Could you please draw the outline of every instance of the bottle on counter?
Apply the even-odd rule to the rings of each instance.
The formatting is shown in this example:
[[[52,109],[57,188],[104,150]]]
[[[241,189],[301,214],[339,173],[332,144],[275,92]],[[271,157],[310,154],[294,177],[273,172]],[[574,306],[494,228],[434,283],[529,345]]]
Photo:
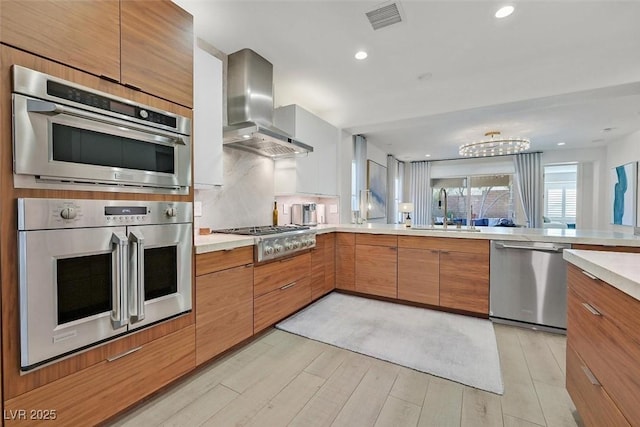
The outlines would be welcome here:
[[[278,224],[278,214],[277,201],[274,201],[273,216],[273,226],[277,226]]]

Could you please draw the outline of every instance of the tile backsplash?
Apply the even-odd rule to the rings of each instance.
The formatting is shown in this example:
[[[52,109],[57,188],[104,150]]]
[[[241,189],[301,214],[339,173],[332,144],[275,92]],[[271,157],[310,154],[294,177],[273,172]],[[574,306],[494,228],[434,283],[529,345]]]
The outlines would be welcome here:
[[[194,217],[194,225],[196,233],[200,227],[206,227],[214,229],[249,226],[254,225],[268,225],[272,223],[272,215],[274,199],[274,163],[272,159],[236,149],[224,148],[223,153],[223,187],[207,190],[195,190],[195,201],[202,202],[202,217]]]
[[[291,205],[301,203],[316,203],[317,205],[322,204],[325,206],[325,217],[321,218],[320,212],[318,212],[317,223],[337,224],[340,222],[339,207],[339,197],[328,197],[310,196],[297,195],[293,196],[277,196],[276,199],[279,211],[278,220],[279,225],[291,224]]]

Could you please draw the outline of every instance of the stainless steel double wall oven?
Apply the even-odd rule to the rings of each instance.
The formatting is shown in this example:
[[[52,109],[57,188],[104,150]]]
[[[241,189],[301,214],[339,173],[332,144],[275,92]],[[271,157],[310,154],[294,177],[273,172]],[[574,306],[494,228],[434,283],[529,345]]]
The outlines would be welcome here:
[[[188,195],[191,183],[190,119],[137,103],[22,67],[13,65],[13,123],[14,187],[65,190],[95,190],[107,200],[26,198],[17,199],[21,370],[28,371],[113,338],[179,315],[192,310],[192,203],[188,201],[137,201],[109,200],[114,192]],[[139,195],[139,199],[158,197]]]

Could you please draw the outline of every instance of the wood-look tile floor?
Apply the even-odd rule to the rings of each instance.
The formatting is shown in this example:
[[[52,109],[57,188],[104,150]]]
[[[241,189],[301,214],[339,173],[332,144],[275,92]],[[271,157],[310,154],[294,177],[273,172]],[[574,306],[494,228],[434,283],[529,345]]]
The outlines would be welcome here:
[[[578,425],[574,417],[575,408],[564,387],[566,337],[558,335],[495,324],[505,390],[502,396],[482,391],[453,382],[274,329],[247,345],[215,362],[114,421],[113,426],[274,426],[394,426],[482,426],[529,427],[542,426],[557,427]]]

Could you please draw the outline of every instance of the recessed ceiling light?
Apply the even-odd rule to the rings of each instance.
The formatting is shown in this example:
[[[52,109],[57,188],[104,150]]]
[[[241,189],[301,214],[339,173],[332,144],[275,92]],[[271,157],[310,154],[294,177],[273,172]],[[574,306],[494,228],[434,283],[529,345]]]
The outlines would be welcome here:
[[[249,139],[251,136],[247,134],[245,134],[241,136],[245,139]]]
[[[431,157],[431,155],[429,154],[425,154],[425,157]]]
[[[499,18],[503,18],[507,17],[513,13],[514,9],[514,7],[510,5],[501,8],[495,13],[495,17],[501,19]]]
[[[359,60],[363,60],[367,58],[368,56],[367,52],[363,51],[359,51],[355,54],[355,58]]]
[[[563,142],[558,142],[557,145],[559,146],[563,146],[567,143]]]

